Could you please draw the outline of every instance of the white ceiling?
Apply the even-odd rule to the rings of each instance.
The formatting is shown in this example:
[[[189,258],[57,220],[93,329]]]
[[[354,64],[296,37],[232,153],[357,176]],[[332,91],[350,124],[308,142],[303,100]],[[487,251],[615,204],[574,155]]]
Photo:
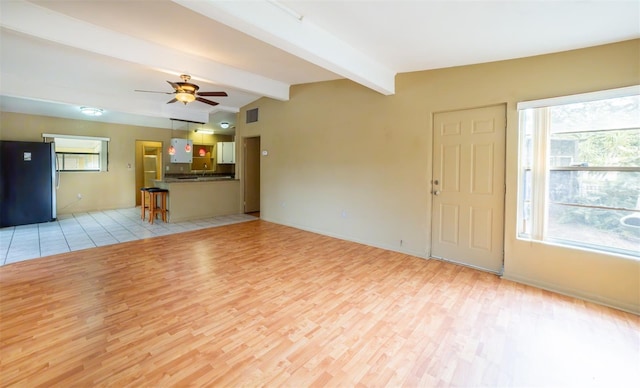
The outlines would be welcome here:
[[[289,99],[289,85],[347,78],[386,95],[395,93],[395,74],[401,73],[523,57],[592,46],[640,37],[640,1],[273,1],[138,0],[134,1],[0,0],[0,110],[159,127],[171,128],[170,117],[207,123],[206,127],[217,129],[220,121],[234,122],[239,108],[263,96],[284,100]],[[166,80],[177,82],[181,73],[191,74],[200,91],[226,91],[229,97],[209,97],[221,105],[214,107],[199,102],[166,104],[173,96],[157,93],[138,93],[135,89],[168,92],[174,91]],[[106,114],[97,118],[87,118],[79,114],[80,105],[103,108]]]

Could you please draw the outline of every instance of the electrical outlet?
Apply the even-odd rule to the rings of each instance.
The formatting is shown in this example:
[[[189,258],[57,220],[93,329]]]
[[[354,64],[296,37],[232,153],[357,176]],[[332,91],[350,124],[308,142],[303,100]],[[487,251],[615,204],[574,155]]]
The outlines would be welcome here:
[[[347,218],[347,214],[346,210],[342,210],[341,215],[342,218]]]
[[[167,164],[166,169],[167,172],[168,170],[169,172],[170,168]]]
[[[82,194],[80,193],[77,194],[77,199],[79,200],[83,198]]]

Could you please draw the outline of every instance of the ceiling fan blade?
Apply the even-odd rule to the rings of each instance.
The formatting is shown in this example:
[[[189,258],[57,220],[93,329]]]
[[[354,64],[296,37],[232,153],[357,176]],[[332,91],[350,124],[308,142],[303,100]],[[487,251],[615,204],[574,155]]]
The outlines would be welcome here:
[[[167,104],[169,104],[174,103],[178,101],[176,98],[173,98],[173,99],[167,102]],[[168,93],[171,94],[173,93]]]
[[[196,97],[196,100],[210,105],[215,106],[219,104],[219,103],[205,99],[200,97]]]
[[[152,93],[169,94],[175,94],[172,92],[165,92],[155,91],[139,90],[133,90],[136,92],[141,92]]]
[[[226,92],[221,91],[219,92],[198,92],[197,95],[200,96],[211,96],[224,97],[228,96]]]
[[[177,91],[181,89],[180,85],[176,83],[169,81],[165,81],[167,82]]]

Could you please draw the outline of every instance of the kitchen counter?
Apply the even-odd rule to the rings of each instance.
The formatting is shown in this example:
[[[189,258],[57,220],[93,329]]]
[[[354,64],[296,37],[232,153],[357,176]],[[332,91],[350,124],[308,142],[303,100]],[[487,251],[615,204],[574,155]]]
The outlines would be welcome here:
[[[223,181],[236,180],[230,177],[189,177],[189,178],[186,177],[182,178],[166,178],[161,181],[155,181],[158,182],[172,183],[195,182],[204,182],[219,181]]]
[[[208,175],[186,174],[181,175],[175,175],[167,176],[162,180],[155,182],[158,183],[164,182],[167,183],[192,182],[203,182],[218,181],[222,180],[226,181],[231,180],[235,180],[233,176],[227,175]]]
[[[168,218],[170,223],[242,213],[242,208],[240,198],[240,181],[230,177],[208,176],[200,177],[168,177],[163,180],[156,180],[154,186],[170,190],[167,202],[168,212]]]

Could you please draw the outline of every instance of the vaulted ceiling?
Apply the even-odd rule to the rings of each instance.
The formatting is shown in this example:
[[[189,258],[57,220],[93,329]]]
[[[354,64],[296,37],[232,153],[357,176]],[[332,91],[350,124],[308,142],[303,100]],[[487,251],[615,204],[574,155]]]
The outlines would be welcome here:
[[[346,78],[385,95],[395,93],[395,74],[401,73],[523,57],[598,45],[640,37],[640,1],[278,1],[146,0],[130,1],[0,0],[0,110],[64,117],[80,118],[79,106],[103,108],[105,114],[96,120],[170,128],[170,117],[207,123],[214,128],[221,121],[232,121],[241,107],[263,96],[288,101],[290,85]],[[226,91],[229,97],[205,97],[220,104],[214,107],[200,102],[166,104],[173,96],[160,93],[142,93],[134,90],[174,92],[166,81],[177,82],[180,74],[189,74],[202,91]]]

